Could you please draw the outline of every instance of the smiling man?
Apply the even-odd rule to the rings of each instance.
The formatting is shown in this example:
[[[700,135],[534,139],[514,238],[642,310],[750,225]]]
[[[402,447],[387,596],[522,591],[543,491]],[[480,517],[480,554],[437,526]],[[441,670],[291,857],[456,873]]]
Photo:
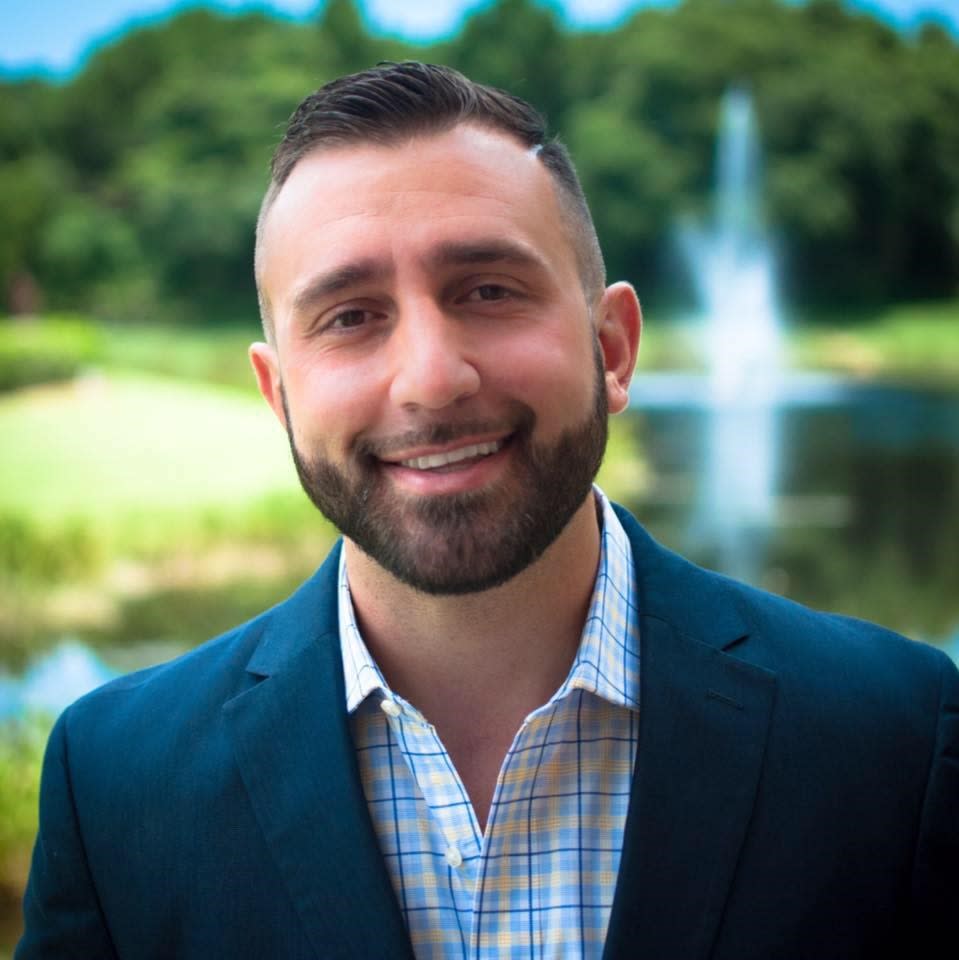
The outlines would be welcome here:
[[[427,137],[396,133],[397,143],[334,146],[310,153],[298,162],[264,210],[258,248],[258,279],[270,325],[270,345],[256,345],[251,353],[261,390],[288,429],[300,478],[313,501],[347,535],[345,550],[354,578],[368,558],[374,561],[364,576],[381,579],[378,589],[392,590],[396,582],[433,595],[475,592],[505,584],[543,554],[577,512],[585,515],[566,532],[596,562],[596,524],[586,501],[605,446],[607,406],[622,410],[635,358],[640,310],[628,285],[584,287],[574,246],[551,180],[535,150],[526,149],[506,133],[465,122]]]
[[[945,655],[865,623],[817,613],[698,569],[660,547],[592,484],[604,451],[608,415],[625,408],[640,335],[640,308],[629,284],[607,286],[592,221],[569,157],[528,104],[441,67],[390,63],[331,83],[300,104],[277,151],[257,230],[256,269],[266,340],[250,348],[259,388],[285,429],[304,490],[344,537],[314,577],[286,602],[179,660],[114,682],[68,708],[52,734],[44,769],[40,826],[17,958],[616,958],[770,960],[927,956],[951,930],[959,889],[959,675]]]

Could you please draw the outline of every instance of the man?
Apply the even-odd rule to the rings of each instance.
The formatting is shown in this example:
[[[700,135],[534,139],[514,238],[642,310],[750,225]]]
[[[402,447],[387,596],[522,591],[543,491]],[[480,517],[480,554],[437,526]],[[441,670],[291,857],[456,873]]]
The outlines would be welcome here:
[[[304,490],[345,535],[319,572],[287,602],[181,659],[113,683],[70,707],[54,729],[45,765],[39,831],[18,958],[411,957],[804,958],[919,957],[950,934],[959,882],[959,675],[944,655],[861,622],[815,613],[695,568],[660,547],[591,485],[604,449],[607,413],[624,409],[640,333],[640,308],[628,284],[606,286],[595,234],[571,162],[529,105],[445,69],[415,64],[384,65],[330,84],[300,104],[278,149],[257,232],[257,276],[267,340],[250,348],[259,388],[286,429]]]

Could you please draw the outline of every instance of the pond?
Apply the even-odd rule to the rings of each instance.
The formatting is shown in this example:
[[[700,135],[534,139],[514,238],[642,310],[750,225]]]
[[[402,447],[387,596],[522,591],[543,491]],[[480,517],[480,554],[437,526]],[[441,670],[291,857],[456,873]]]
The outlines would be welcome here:
[[[760,408],[718,408],[707,401],[704,385],[694,377],[640,377],[634,392],[633,431],[651,466],[651,478],[629,503],[656,536],[692,559],[814,606],[874,620],[916,638],[942,643],[959,642],[959,393],[893,385],[863,384],[816,376],[787,378],[773,403]],[[737,502],[745,496],[748,508],[768,495],[770,503],[761,517]],[[716,456],[717,444],[729,447]]]

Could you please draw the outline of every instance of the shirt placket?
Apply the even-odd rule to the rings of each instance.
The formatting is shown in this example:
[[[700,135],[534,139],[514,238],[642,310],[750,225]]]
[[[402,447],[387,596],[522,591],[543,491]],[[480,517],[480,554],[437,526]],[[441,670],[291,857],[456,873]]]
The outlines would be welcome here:
[[[433,856],[440,872],[445,868],[448,894],[460,920],[464,945],[468,942],[471,929],[471,915],[482,850],[482,837],[464,786],[434,728],[417,709],[398,697],[386,699],[381,706],[390,724],[396,743],[428,809]]]
[[[473,905],[473,924],[469,956],[473,960],[503,960],[507,958],[531,956],[532,945],[542,938],[541,913],[538,909],[539,893],[534,875],[539,871],[538,831],[529,829],[528,818],[533,811],[538,769],[543,761],[549,762],[556,748],[546,743],[558,706],[551,701],[528,716],[518,732],[506,756],[498,777],[483,844]]]

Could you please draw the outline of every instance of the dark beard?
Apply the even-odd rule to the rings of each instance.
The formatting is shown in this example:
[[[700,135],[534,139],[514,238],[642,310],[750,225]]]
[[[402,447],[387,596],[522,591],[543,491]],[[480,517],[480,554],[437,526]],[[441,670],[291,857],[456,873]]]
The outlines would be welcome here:
[[[314,505],[367,555],[402,582],[426,594],[451,595],[483,591],[505,583],[532,564],[557,538],[590,492],[606,446],[608,412],[602,359],[597,342],[593,344],[596,381],[592,408],[583,423],[568,429],[550,444],[532,442],[536,415],[523,403],[511,410],[510,467],[507,477],[479,491],[408,499],[392,494],[375,453],[359,444],[350,467],[343,469],[320,457],[310,458],[299,452],[294,441],[284,392],[283,399],[292,454],[300,482]],[[446,444],[460,436],[479,435],[488,425],[456,422],[432,426],[402,440],[405,445]]]

